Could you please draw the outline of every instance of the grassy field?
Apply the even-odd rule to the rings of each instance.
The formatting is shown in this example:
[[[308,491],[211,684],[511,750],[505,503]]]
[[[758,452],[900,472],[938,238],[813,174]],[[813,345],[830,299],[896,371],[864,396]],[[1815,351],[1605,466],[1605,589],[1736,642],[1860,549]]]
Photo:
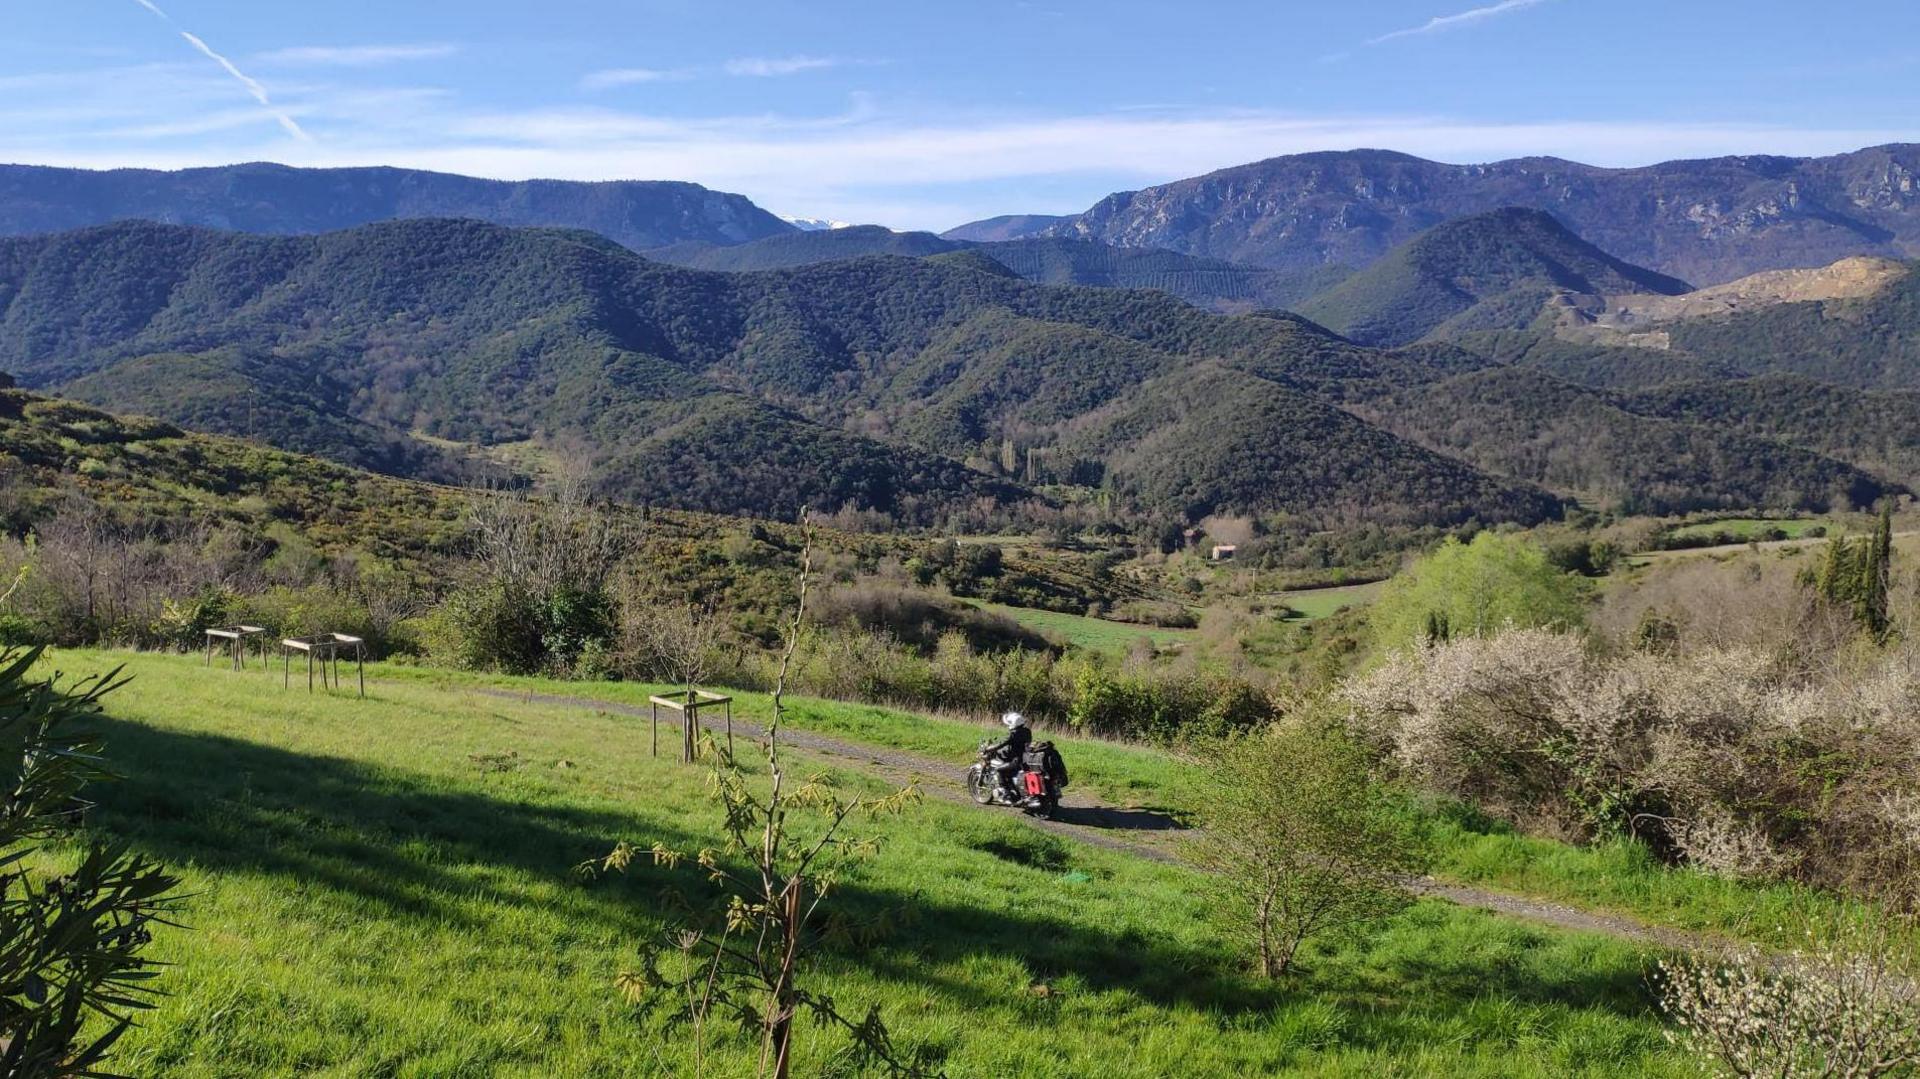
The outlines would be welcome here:
[[[952,762],[955,778],[974,760],[979,741],[1004,734],[995,715],[983,715],[977,720],[920,714],[871,705],[793,697],[786,717],[792,727]],[[1039,735],[1055,741],[1072,760],[1073,784],[1115,804],[1140,806],[1148,802],[1165,802],[1178,782],[1180,764],[1162,755],[1116,742],[1080,737],[1041,725]],[[452,689],[482,687],[597,700],[645,708],[648,697],[664,687],[639,683],[587,683],[540,678],[480,674],[427,667],[375,664],[369,666],[370,678]],[[769,708],[766,694],[731,690],[739,717],[757,722],[764,720]]]
[[[1344,607],[1357,607],[1372,603],[1384,586],[1384,581],[1365,584],[1303,590],[1283,593],[1278,597],[1303,620],[1311,621],[1328,617]]]
[[[103,790],[89,827],[127,840],[180,868],[193,895],[185,928],[160,936],[170,995],[123,1044],[120,1068],[138,1075],[233,1076],[691,1075],[688,1039],[622,1003],[612,981],[669,909],[706,897],[699,875],[658,870],[585,883],[569,870],[622,838],[696,846],[714,839],[719,824],[698,770],[647,756],[640,721],[602,711],[486,696],[452,678],[382,671],[366,701],[282,690],[273,675],[202,669],[194,659],[63,650],[53,664],[76,675],[124,662],[135,680],[110,701],[109,754],[128,779]],[[1644,990],[1645,955],[1606,938],[1546,931],[1436,902],[1421,902],[1370,944],[1316,948],[1300,976],[1276,986],[1248,978],[1213,929],[1202,884],[1191,872],[1033,832],[1008,815],[927,801],[905,817],[873,825],[882,849],[829,903],[874,929],[872,940],[829,946],[812,978],[853,1012],[878,1001],[904,1040],[940,1050],[950,1076],[1354,1075],[1677,1075],[1691,1070],[1668,1047]],[[804,1026],[796,1075],[836,1074],[830,1038]],[[730,1034],[709,1048],[709,1075],[743,1074],[753,1045]],[[852,731],[883,717],[813,705],[807,722]],[[940,744],[973,731],[928,720],[906,738]]]
[[[1671,536],[1685,538],[1726,533],[1735,537],[1739,543],[1759,538],[1763,533],[1778,529],[1785,536],[1772,538],[1799,539],[1814,529],[1828,527],[1832,524],[1827,518],[1732,518],[1723,520],[1688,525],[1672,530]]]
[[[1712,874],[1661,865],[1643,845],[1623,841],[1584,847],[1523,835],[1459,806],[1443,804],[1415,809],[1433,842],[1439,879],[1605,912],[1623,914],[1652,925],[1774,944],[1790,944],[1802,913],[1834,910],[1832,899],[1799,887],[1736,882]],[[1077,789],[1109,804],[1155,810],[1180,818],[1191,816],[1189,763],[1165,752],[1105,740],[1084,738],[1042,727],[1040,735],[1055,741],[1068,761]],[[788,719],[795,727],[858,742],[953,762],[956,773],[971,759],[978,741],[998,731],[990,716],[975,722],[866,705],[801,698],[793,702]],[[431,668],[376,665],[373,676],[452,688],[478,686],[586,698],[641,707],[658,687],[618,683],[594,684],[457,672]],[[735,693],[739,716],[758,721],[767,713],[764,694]]]
[[[1182,645],[1193,637],[1194,630],[1140,625],[1065,613],[987,603],[977,604],[984,610],[1005,616],[1057,640],[1090,650],[1123,656],[1142,638],[1151,641],[1154,647],[1162,650]]]

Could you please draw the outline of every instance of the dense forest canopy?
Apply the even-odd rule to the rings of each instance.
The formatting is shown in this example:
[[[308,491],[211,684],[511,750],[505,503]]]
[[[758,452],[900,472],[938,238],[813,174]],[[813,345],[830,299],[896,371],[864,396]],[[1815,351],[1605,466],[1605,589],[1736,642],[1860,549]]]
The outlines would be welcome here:
[[[1051,260],[1123,267],[1094,246],[1059,240],[976,245],[920,257],[872,255],[756,272],[702,272],[645,259],[591,232],[507,228],[471,221],[418,219],[311,236],[265,237],[136,222],[0,242],[0,363],[25,385],[399,475],[441,479],[581,469],[604,495],[662,506],[781,517],[808,506],[877,512],[905,525],[1038,519],[1078,504],[1136,520],[1251,513],[1338,524],[1367,520],[1414,525],[1537,520],[1558,514],[1566,496],[1615,509],[1822,508],[1903,489],[1907,457],[1867,432],[1872,416],[1903,416],[1899,400],[1826,404],[1840,434],[1769,389],[1754,413],[1666,404],[1634,394],[1677,385],[1734,386],[1750,369],[1726,358],[1551,342],[1538,332],[1476,332],[1396,350],[1369,349],[1296,315],[1207,313],[1161,290],[1035,285],[995,259],[1020,243],[1034,259],[1022,272],[1047,276]],[[1514,210],[1447,228],[1326,295],[1380,299],[1359,285],[1399,281],[1382,310],[1417,314],[1414,298],[1469,276],[1510,297],[1530,287],[1677,290],[1679,284],[1608,258],[1540,214]]]

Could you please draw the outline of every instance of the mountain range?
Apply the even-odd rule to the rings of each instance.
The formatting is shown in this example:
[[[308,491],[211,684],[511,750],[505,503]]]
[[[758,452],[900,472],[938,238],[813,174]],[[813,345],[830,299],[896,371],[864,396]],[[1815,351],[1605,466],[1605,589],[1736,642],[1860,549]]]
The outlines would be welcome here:
[[[951,228],[940,239],[991,244],[1040,237],[1092,241],[1119,248],[1164,250],[1250,268],[1337,276],[1368,266],[1411,238],[1448,220],[1509,207],[1540,209],[1615,258],[1700,285],[1715,285],[1766,270],[1823,266],[1853,255],[1903,259],[1920,252],[1920,145],[1893,144],[1825,157],[1744,156],[1672,161],[1636,168],[1603,168],[1544,156],[1470,165],[1445,164],[1381,149],[1283,156],[1110,196],[1077,215],[1005,215]],[[741,197],[675,181],[496,181],[398,168],[303,169],[258,163],[170,172],[134,169],[100,171],[0,164],[0,235],[49,232],[131,218],[276,234],[330,231],[400,217],[469,217],[501,224],[586,228],[641,252],[681,244],[728,246],[804,231]],[[808,228],[839,223],[802,218]]]
[[[875,509],[908,524],[936,524],[966,513],[1007,515],[1100,491],[1119,513],[1186,522],[1217,513],[1281,514],[1330,524],[1536,520],[1558,513],[1566,495],[1598,505],[1653,510],[1860,503],[1903,488],[1910,459],[1868,429],[1881,418],[1907,416],[1908,397],[1836,384],[1822,425],[1814,408],[1744,415],[1740,396],[1660,396],[1677,385],[1741,383],[1753,368],[1642,348],[1558,341],[1533,331],[1380,351],[1290,314],[1210,314],[1159,291],[1037,285],[974,247],[921,257],[871,256],[742,273],[693,270],[646,259],[593,233],[420,219],[307,236],[262,236],[135,222],[0,241],[0,365],[27,386],[404,475],[446,475],[479,461],[514,469],[580,468],[609,496],[669,506],[780,517],[805,505]],[[1486,266],[1538,269],[1519,255],[1570,241],[1536,215],[1510,213],[1474,224]],[[1663,285],[1660,276],[1602,260],[1579,270],[1584,286]]]
[[[1568,501],[1633,512],[1861,505],[1920,481],[1920,276],[1889,254],[1905,250],[1908,147],[1821,159],[1728,159],[1609,171],[1538,159],[1465,169],[1370,151],[1285,158],[1109,199],[1075,219],[999,218],[939,235],[866,226],[807,230],[733,196],[679,183],[502,183],[396,169],[306,170],[260,165],[166,173],[0,167],[0,233],[0,286],[0,366],[31,388],[401,476],[461,482],[479,473],[581,471],[610,497],[699,510],[781,516],[805,506],[875,510],[908,525],[1025,518],[1092,501],[1124,517],[1191,522],[1218,512],[1405,524],[1542,519]],[[1705,268],[1707,289],[1625,257],[1611,243]],[[1831,250],[1846,256],[1817,268],[1780,269]],[[1742,259],[1769,267],[1729,280]],[[1794,198],[1765,202],[1779,182]]]
[[[1899,143],[1826,157],[1743,156],[1668,162],[1637,168],[1603,168],[1544,156],[1470,165],[1440,163],[1382,149],[1316,153],[1278,157],[1108,197],[1067,221],[997,219],[956,228],[950,237],[1012,239],[1035,235],[1089,239],[1124,247],[1159,248],[1268,268],[1365,267],[1412,237],[1447,220],[1510,206],[1550,212],[1574,232],[1620,259],[1698,284],[1717,284],[1764,270],[1821,266],[1855,254],[1905,258],[1920,254],[1920,146]]]
[[[1121,503],[1192,518],[1222,509],[1391,520],[1536,519],[1558,508],[1548,493],[1493,477],[1375,429],[1313,391],[1320,381],[1389,377],[1396,363],[1294,319],[1211,316],[1157,292],[1041,287],[967,264],[883,256],[766,273],[710,274],[653,263],[592,234],[435,220],[386,223],[317,236],[264,237],[134,222],[0,243],[0,364],[27,384],[373,466],[408,468],[401,454],[367,449],[407,438],[427,449],[580,463],[608,493],[636,501],[736,512],[788,515],[803,505],[872,507],[915,522],[970,503],[1012,507],[1034,497],[1031,484],[1065,481],[1109,488]],[[1192,427],[1194,449],[1179,461],[1139,450],[1175,420]],[[1009,454],[1020,463],[995,470],[980,462]]]
[[[402,168],[294,168],[265,162],[175,171],[128,169],[105,171],[0,164],[0,235],[35,234],[134,219],[272,234],[293,234],[332,231],[384,220],[432,217],[462,217],[504,224],[587,228],[635,250],[683,242],[739,243],[797,231],[797,227],[765,211],[743,196],[714,191],[691,183],[654,181],[579,182],[546,180],[507,182]]]
[[[1549,306],[1599,314],[1617,297],[1636,293],[1672,297],[1691,291],[1684,282],[1622,262],[1570,232],[1549,213],[1517,208],[1505,208],[1448,221],[1415,237],[1372,264],[1296,307],[1300,313],[1364,345],[1398,346],[1431,335],[1449,336],[1472,330],[1515,329],[1531,326]]]

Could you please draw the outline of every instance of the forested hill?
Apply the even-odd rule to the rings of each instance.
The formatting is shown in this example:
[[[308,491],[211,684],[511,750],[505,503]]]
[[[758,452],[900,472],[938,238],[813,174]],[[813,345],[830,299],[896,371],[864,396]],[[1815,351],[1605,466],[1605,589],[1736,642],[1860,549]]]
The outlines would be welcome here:
[[[1046,233],[1136,247],[1158,247],[1254,265],[1295,269],[1327,265],[1365,266],[1415,235],[1444,221],[1509,205],[1548,211],[1582,237],[1618,257],[1700,285],[1718,284],[1762,270],[1826,265],[1846,256],[1866,254],[1902,258],[1920,254],[1920,145],[1888,145],[1822,158],[1751,156],[1668,162],[1640,168],[1608,169],[1552,158],[1528,158],[1474,165],[1445,164],[1379,149],[1284,156],[1110,197]]]
[[[1661,324],[1674,351],[1703,359],[1738,364],[1751,371],[1801,375],[1844,386],[1886,390],[1920,390],[1920,272],[1909,271],[1893,278],[1868,295],[1774,303],[1715,317],[1687,318]]]
[[[1073,215],[1009,214],[984,219],[957,226],[940,234],[943,238],[979,242],[1005,241],[1033,237],[1050,227],[1070,220]]]
[[[105,171],[0,164],[0,235],[54,232],[130,218],[270,234],[318,233],[385,220],[432,217],[463,217],[510,225],[588,228],[636,250],[685,242],[733,244],[794,232],[796,228],[742,197],[683,182],[649,181],[582,182],[547,180],[511,182],[400,168],[299,168],[263,163],[171,171],[128,169]]]
[[[1297,307],[1300,313],[1361,343],[1385,346],[1406,344],[1443,329],[1453,332],[1521,328],[1534,323],[1551,304],[1598,309],[1609,296],[1642,293],[1670,296],[1690,291],[1687,283],[1623,262],[1574,235],[1548,213],[1520,208],[1504,208],[1443,223],[1392,251],[1377,262]]]
[[[740,245],[681,244],[645,252],[647,257],[693,268],[736,272],[790,268],[843,259],[883,254],[917,257],[972,251],[1027,280],[1047,284],[1158,289],[1201,307],[1226,313],[1288,307],[1341,280],[1346,271],[1334,266],[1299,272],[1263,269],[1154,249],[1119,248],[1093,241],[1043,238],[988,242],[962,241],[922,232],[897,232],[875,225],[778,236]]]
[[[1227,510],[1395,520],[1532,520],[1557,511],[1554,498],[1393,438],[1331,407],[1349,381],[1400,379],[1402,360],[1365,350],[1292,318],[1210,315],[1156,292],[1044,287],[942,258],[866,258],[770,273],[712,274],[653,263],[593,234],[437,220],[386,223],[316,236],[266,237],[134,222],[0,243],[0,361],[28,386],[72,389],[121,408],[209,423],[291,447],[346,456],[336,438],[359,425],[543,461],[585,465],[610,494],[662,504],[779,516],[803,505],[869,507],[924,524],[963,506],[1014,506],[1030,498],[1029,483],[1107,487],[1117,508],[1181,518]],[[1195,445],[1178,455],[1143,452],[1155,432],[1137,424],[1080,436],[1093,416],[1128,413],[1183,423]],[[1249,461],[1312,462],[1283,485]],[[1205,362],[1224,370],[1199,394],[1181,372]],[[302,410],[247,408],[254,395]]]
[[[915,257],[966,249],[968,244],[947,240],[928,232],[899,232],[874,224],[831,229],[813,230],[779,235],[740,245],[694,243],[666,246],[642,252],[647,258],[690,268],[736,272],[790,268],[834,260],[884,254]]]
[[[1328,523],[1535,520],[1558,513],[1560,494],[1621,506],[1812,508],[1894,487],[1866,469],[1907,461],[1866,435],[1816,440],[1814,415],[1782,407],[1779,423],[1734,418],[1735,406],[1668,413],[1611,394],[1669,385],[1635,360],[1647,350],[1591,350],[1585,358],[1523,352],[1535,378],[1477,378],[1513,356],[1433,344],[1386,352],[1360,346],[1295,315],[1213,315],[1160,292],[1033,285],[973,249],[919,258],[874,256],[750,274],[696,271],[650,261],[591,232],[506,228],[465,220],[416,220],[310,236],[270,237],[135,222],[0,242],[0,365],[27,385],[406,475],[433,475],[477,456],[512,469],[581,468],[610,496],[668,506],[777,517],[811,507],[875,509],[909,525],[1029,521],[1048,504],[1092,506],[1133,521],[1189,522],[1216,512],[1279,514]],[[1730,380],[1745,371],[1668,355],[1663,365],[1697,380]],[[1606,458],[1605,475],[1553,462]],[[1427,397],[1449,402],[1445,420],[1422,413]],[[1739,461],[1738,474],[1695,464]]]
[[[1771,273],[1670,299],[1628,296],[1613,304],[1607,318],[1545,320],[1530,332],[1447,332],[1447,338],[1492,358],[1540,363],[1563,375],[1583,370],[1582,379],[1605,372],[1635,377],[1613,379],[1610,384],[1630,389],[1702,378],[1773,374],[1790,375],[1857,390],[1920,391],[1920,271],[1920,264],[1849,259],[1829,268]]]

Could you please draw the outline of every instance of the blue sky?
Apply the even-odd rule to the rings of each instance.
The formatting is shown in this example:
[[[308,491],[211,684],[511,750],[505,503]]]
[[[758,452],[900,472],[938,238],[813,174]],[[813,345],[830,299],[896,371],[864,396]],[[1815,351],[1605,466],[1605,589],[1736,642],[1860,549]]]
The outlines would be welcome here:
[[[1823,154],[1886,141],[1920,141],[1920,2],[1876,0],[1814,6],[1777,0],[1268,0],[1258,3],[1019,0],[857,2],[506,0],[425,3],[400,0],[0,0],[0,161],[91,166],[176,167],[258,159],[303,164],[392,164],[502,177],[687,179],[746,194],[775,212],[934,229],[999,212],[1076,212],[1105,194],[1288,152],[1376,145],[1456,162],[1548,153],[1612,166],[1738,152]]]

